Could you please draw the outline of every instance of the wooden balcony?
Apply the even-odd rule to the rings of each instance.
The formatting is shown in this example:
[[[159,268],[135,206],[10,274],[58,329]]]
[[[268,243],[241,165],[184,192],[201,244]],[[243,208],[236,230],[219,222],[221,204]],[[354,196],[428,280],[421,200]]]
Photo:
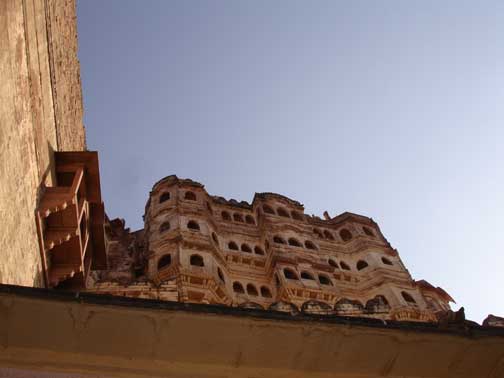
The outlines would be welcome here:
[[[99,180],[98,157],[96,152],[55,152],[57,187],[42,187],[42,195],[36,213],[36,218],[45,283],[47,287],[63,287],[75,289],[85,287],[87,278],[91,269],[104,269],[107,265],[107,261],[103,228],[104,220],[104,208],[101,199]]]

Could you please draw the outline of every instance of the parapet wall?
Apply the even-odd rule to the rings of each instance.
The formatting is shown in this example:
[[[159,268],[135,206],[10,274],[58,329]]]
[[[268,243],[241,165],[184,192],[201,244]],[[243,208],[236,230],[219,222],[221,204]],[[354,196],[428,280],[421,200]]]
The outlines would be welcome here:
[[[82,150],[86,149],[84,129],[82,122],[82,103],[79,62],[77,56],[77,33],[75,0],[26,1],[2,0],[0,4],[0,180],[0,282],[31,286],[41,286],[43,282],[41,277],[40,254],[35,223],[35,211],[43,184],[55,185],[54,152],[66,150]]]

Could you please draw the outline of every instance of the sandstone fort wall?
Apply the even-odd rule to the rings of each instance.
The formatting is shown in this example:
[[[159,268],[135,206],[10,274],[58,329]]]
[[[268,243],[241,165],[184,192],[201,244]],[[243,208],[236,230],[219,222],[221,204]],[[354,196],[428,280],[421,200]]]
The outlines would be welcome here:
[[[6,283],[33,286],[42,286],[39,248],[34,214],[43,184],[52,185],[55,177],[53,157],[54,151],[85,149],[85,135],[82,120],[82,101],[79,62],[77,58],[77,33],[75,0],[26,1],[18,0],[2,0],[0,4],[0,158],[2,162],[0,166],[0,283]]]

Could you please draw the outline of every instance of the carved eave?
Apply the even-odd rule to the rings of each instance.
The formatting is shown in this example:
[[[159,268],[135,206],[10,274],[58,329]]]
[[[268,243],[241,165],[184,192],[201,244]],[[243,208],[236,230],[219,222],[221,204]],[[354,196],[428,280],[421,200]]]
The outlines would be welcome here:
[[[44,187],[36,212],[37,229],[42,260],[43,276],[47,287],[54,287],[63,283],[70,288],[80,288],[85,287],[87,277],[91,269],[107,269],[107,257],[105,244],[104,225],[105,216],[101,195],[97,152],[55,152],[55,167],[58,186]]]
[[[334,217],[327,221],[324,221],[328,224],[338,225],[340,224],[351,220],[359,223],[372,225],[376,225],[376,223],[370,218],[369,217],[350,212],[344,212]]]
[[[190,179],[181,179],[179,178],[175,175],[170,175],[163,178],[155,183],[152,188],[151,193],[155,193],[161,186],[170,186],[174,185],[189,186],[191,187],[204,189],[204,185],[200,183]]]
[[[255,206],[257,200],[258,201],[263,202],[268,200],[269,199],[273,199],[278,200],[283,203],[287,205],[293,206],[295,208],[299,210],[304,210],[304,205],[297,201],[276,193],[268,192],[264,192],[260,193],[255,193],[252,203],[252,206]]]
[[[443,289],[439,287],[435,287],[425,280],[418,280],[414,283],[423,291],[428,291],[433,292],[446,301],[456,303],[454,299]]]

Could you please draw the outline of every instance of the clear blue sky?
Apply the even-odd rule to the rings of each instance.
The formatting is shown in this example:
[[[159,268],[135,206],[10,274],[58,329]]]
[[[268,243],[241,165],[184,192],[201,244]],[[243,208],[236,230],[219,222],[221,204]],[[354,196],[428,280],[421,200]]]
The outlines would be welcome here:
[[[416,279],[422,278],[447,290],[466,311],[468,317],[480,322],[489,313],[504,316],[504,242],[504,1],[302,1],[82,1],[78,2],[79,47],[88,148],[99,151],[103,193],[108,216],[125,218],[131,229],[141,229],[144,206],[153,183],[170,173],[203,182],[209,193],[251,202],[254,192],[273,191],[303,202],[307,213],[321,215],[325,209],[333,216],[349,210],[375,219]]]

